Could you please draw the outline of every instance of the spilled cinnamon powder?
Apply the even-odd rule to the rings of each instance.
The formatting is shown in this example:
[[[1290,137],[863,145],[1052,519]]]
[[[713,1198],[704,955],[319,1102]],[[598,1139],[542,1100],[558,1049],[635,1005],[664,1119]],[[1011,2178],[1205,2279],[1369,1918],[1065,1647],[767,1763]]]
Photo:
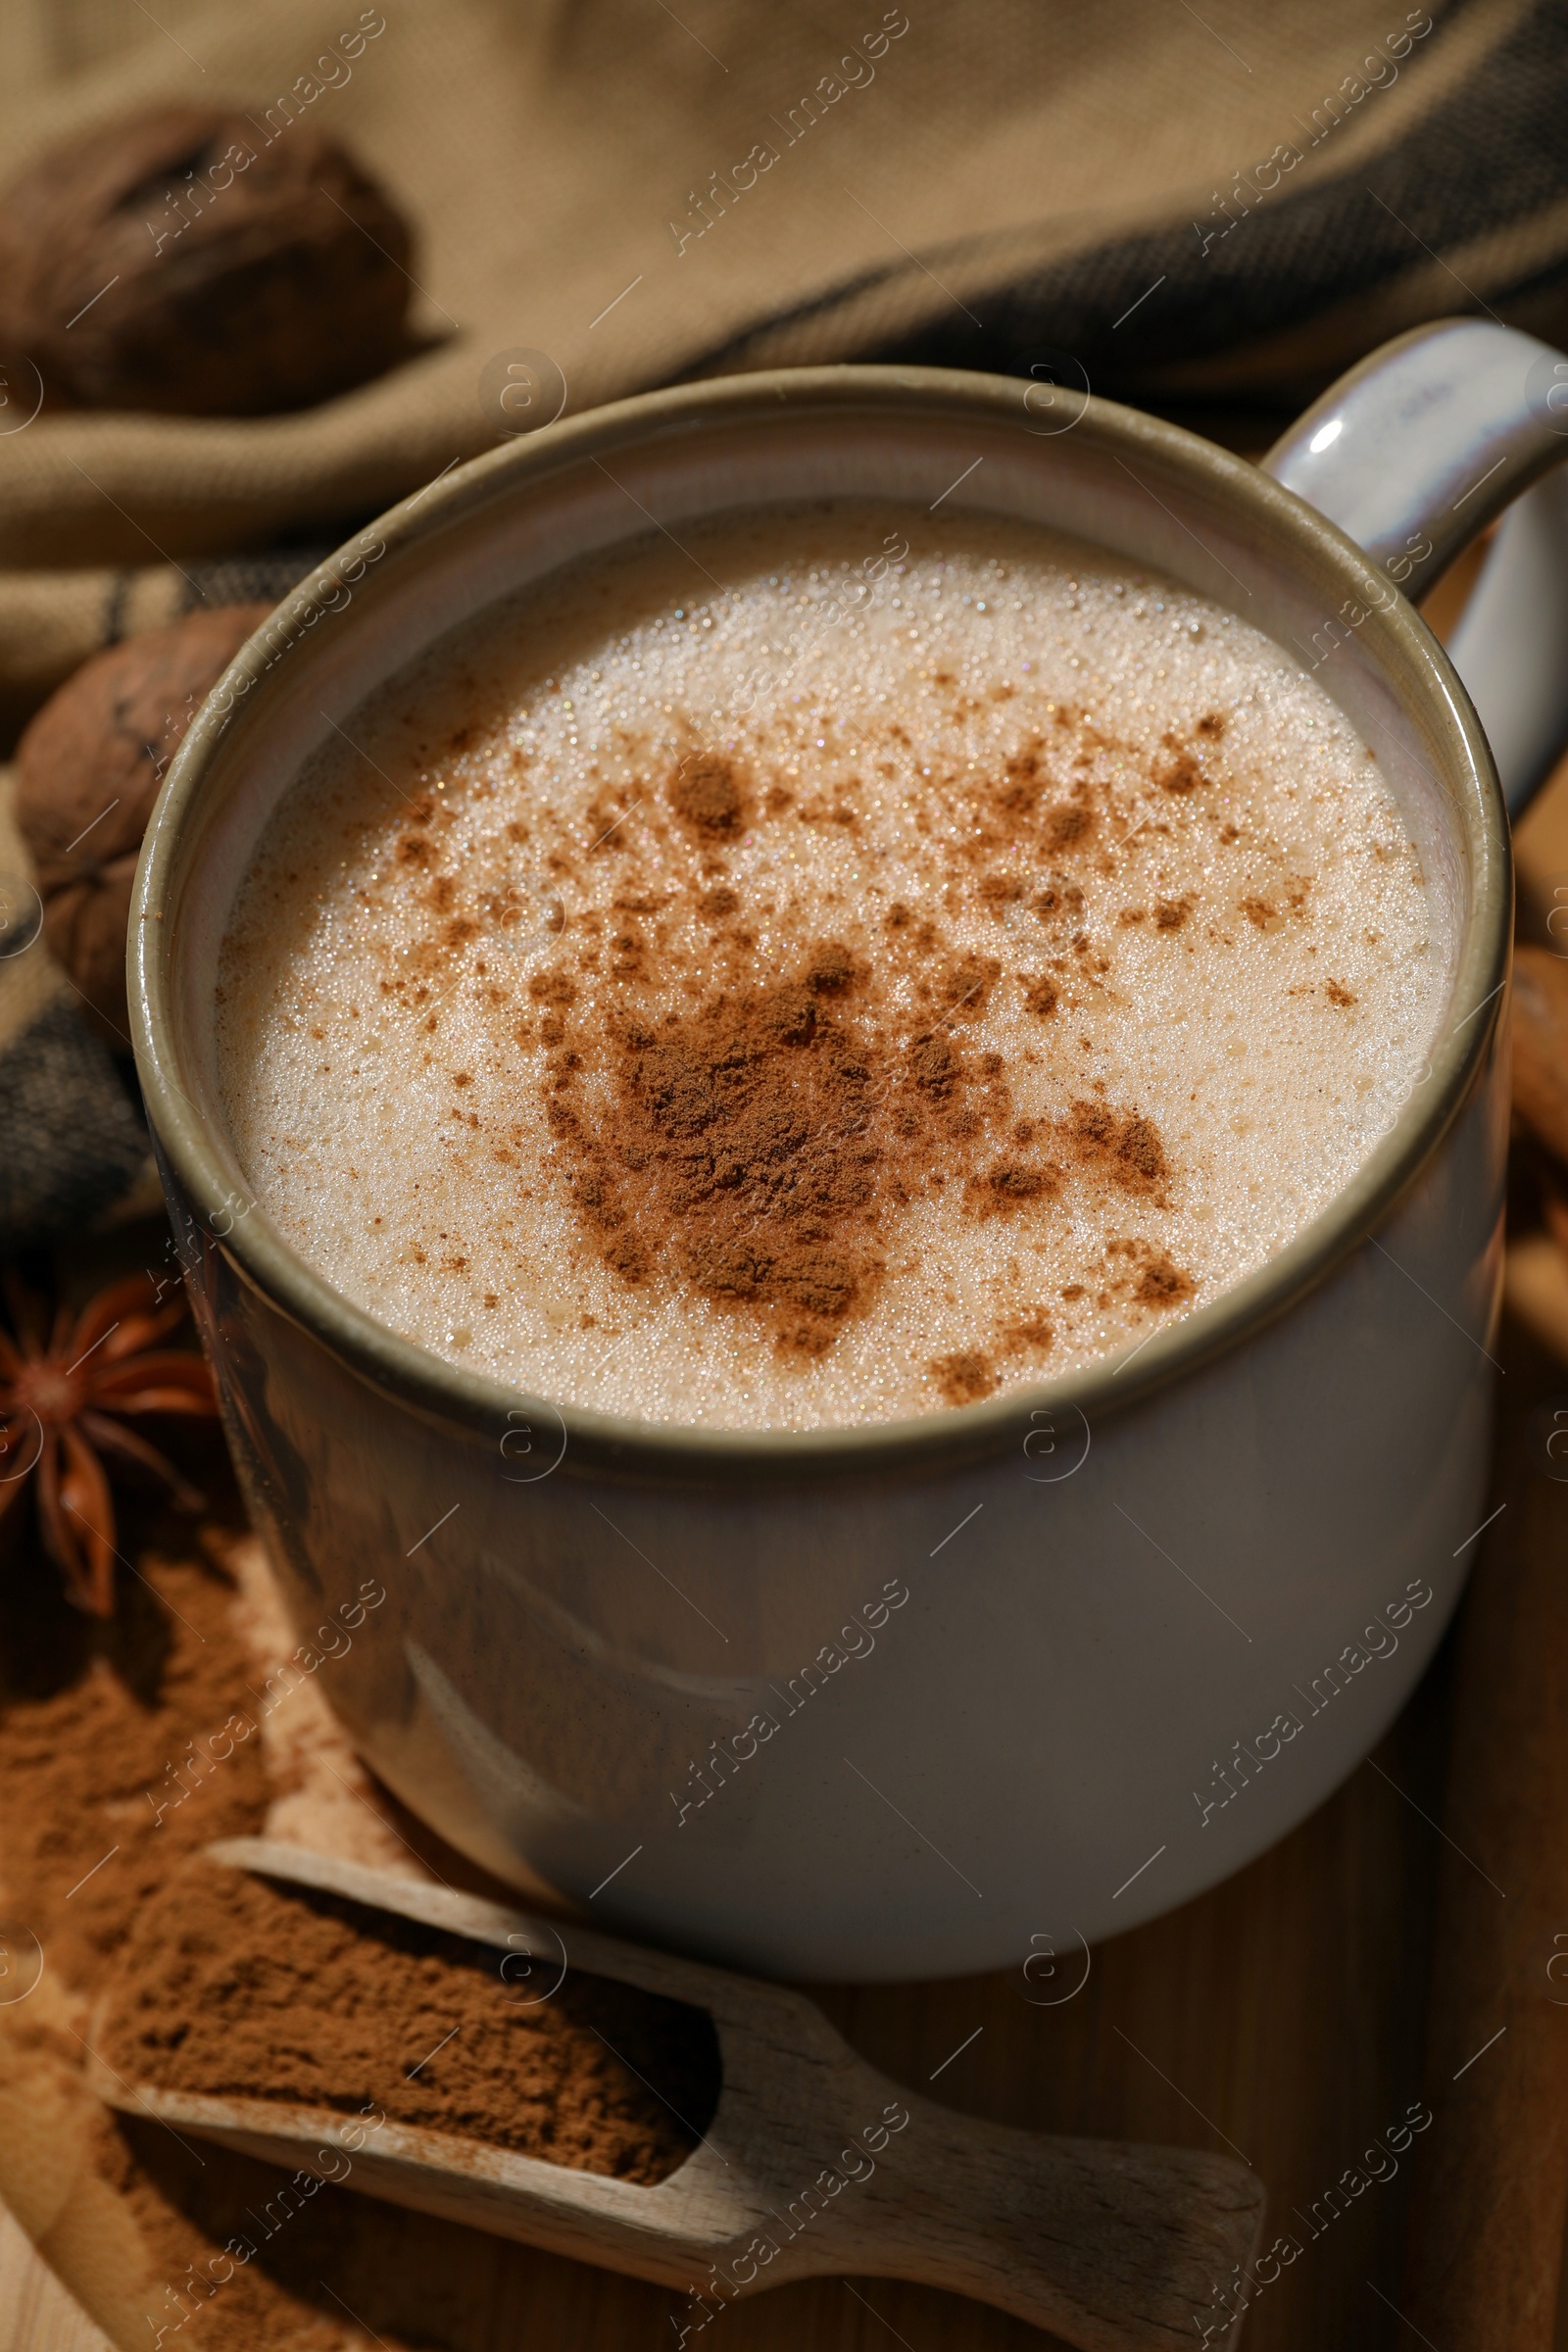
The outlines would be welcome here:
[[[44,1976],[28,1999],[0,2003],[0,2187],[28,2227],[43,2227],[77,2166],[70,2212],[91,2216],[86,2230],[56,2231],[50,2256],[74,2290],[113,2305],[115,2340],[208,2352],[486,2352],[499,2311],[527,2305],[546,2258],[504,2239],[364,2195],[360,2158],[342,2151],[340,2181],[322,2183],[97,2104],[82,2079],[99,2006],[169,1966],[187,1970],[191,1991],[232,1983],[236,2010],[255,1959],[275,1953],[293,2001],[276,2011],[272,2060],[227,2069],[266,2095],[288,2074],[329,2110],[361,2082],[389,2094],[378,2109],[356,2105],[351,2128],[374,2148],[373,2117],[397,2097],[401,2043],[371,2017],[335,2084],[304,2071],[353,2039],[333,1967],[365,1967],[364,1936],[319,1912],[276,1947],[270,1916],[220,1928],[205,1957],[175,1950],[191,1927],[212,1928],[212,1909],[190,1891],[206,1840],[274,1830],[268,1806],[299,1803],[262,1735],[245,1739],[219,1764],[202,1764],[224,1722],[261,1714],[275,1659],[240,1639],[230,1561],[247,1542],[219,1441],[206,1435],[189,1466],[224,1506],[196,1544],[170,1514],[149,1542],[144,1513],[127,1503],[119,1540],[136,1574],[121,1574],[116,1620],[104,1626],[69,1608],[22,1512],[11,1515],[0,1574],[0,1915],[28,1927],[44,1948]],[[442,2022],[402,2067],[403,2095],[482,2126],[492,2120],[551,2161],[631,2180],[671,2171],[704,2124],[717,2085],[707,2017],[593,1979],[567,1983],[519,2035],[511,2010],[498,2032],[524,2053],[515,2080],[491,2081],[483,2054],[498,2031],[485,2014],[499,1955],[458,1940],[459,1954],[392,1952]],[[192,2066],[216,2016],[199,1998],[186,2018],[156,1998],[139,2005],[132,2033],[154,2028],[157,2063]],[[362,1799],[321,1768],[357,1838],[380,1827]],[[269,1728],[317,1695],[306,1683],[282,1700]],[[416,2062],[462,2015],[463,2030],[425,2069]],[[652,2317],[663,2322],[656,2291],[637,2287]],[[680,2124],[648,2085],[657,2084],[687,2119]],[[335,1962],[317,1939],[342,1936]],[[537,1972],[508,1993],[539,1989]]]
[[[169,1875],[203,1843],[259,1831],[269,1797],[258,1739],[233,1741],[221,1768],[205,1767],[193,1744],[257,1712],[246,1681],[253,1673],[225,1622],[233,1591],[218,1554],[203,1558],[186,1536],[186,1557],[131,1548],[139,1573],[120,1580],[117,1614],[102,1633],[60,1600],[55,1569],[24,1549],[0,1569],[0,1781],[6,1799],[0,1831],[0,1900],[46,1941],[52,1967],[71,1984],[96,1987],[117,1965],[132,1921],[161,1902]]]

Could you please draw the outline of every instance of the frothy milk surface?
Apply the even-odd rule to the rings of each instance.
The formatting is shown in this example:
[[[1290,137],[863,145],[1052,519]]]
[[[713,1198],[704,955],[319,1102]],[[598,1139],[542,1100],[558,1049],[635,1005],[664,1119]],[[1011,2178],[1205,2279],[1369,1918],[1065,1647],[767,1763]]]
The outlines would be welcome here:
[[[1037,528],[967,514],[839,503],[774,510],[587,558],[456,632],[359,711],[282,802],[236,902],[220,961],[218,1049],[227,1114],[255,1198],[284,1238],[352,1301],[434,1352],[540,1396],[658,1421],[795,1428],[919,1415],[1062,1373],[1190,1312],[1263,1263],[1330,1201],[1392,1123],[1426,1058],[1450,956],[1408,835],[1371,753],[1318,686],[1265,638],[1194,593]]]

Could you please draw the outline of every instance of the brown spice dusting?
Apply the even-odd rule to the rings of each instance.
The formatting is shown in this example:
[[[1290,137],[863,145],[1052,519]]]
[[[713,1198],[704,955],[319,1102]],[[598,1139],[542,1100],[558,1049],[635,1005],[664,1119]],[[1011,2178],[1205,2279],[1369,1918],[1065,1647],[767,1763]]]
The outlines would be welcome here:
[[[130,2083],[356,2113],[378,2109],[389,2122],[480,2140],[569,2168],[652,2185],[676,2171],[711,2122],[720,2086],[716,2034],[706,2012],[609,1980],[571,1973],[549,2001],[518,2000],[500,1975],[501,1951],[312,1889],[282,1886],[198,1858],[170,1886],[164,1905],[146,1916],[116,1976],[100,2047],[109,2064]]]
[[[625,811],[616,816],[602,798],[588,808],[587,823],[592,835],[588,849],[589,856],[618,856],[627,854],[630,846],[623,828]]]
[[[643,975],[646,954],[646,942],[637,934],[628,929],[617,934],[612,942],[614,953],[611,967],[612,976],[620,979],[636,978]]]
[[[909,1064],[914,1082],[926,1096],[944,1101],[952,1095],[961,1075],[962,1065],[960,1056],[950,1039],[944,1036],[932,1036],[917,1041],[910,1050]]]
[[[1331,1004],[1341,1007],[1352,1006],[1357,1001],[1355,995],[1345,987],[1343,983],[1331,978],[1325,983],[1325,993]]]
[[[977,1351],[961,1350],[931,1360],[929,1368],[948,1402],[956,1406],[980,1400],[994,1393],[1000,1383],[989,1357]]]
[[[674,810],[703,836],[718,839],[731,838],[740,831],[744,814],[744,797],[735,764],[718,753],[705,752],[688,756],[677,767],[668,785],[668,796]]]
[[[999,959],[969,955],[961,957],[943,974],[939,987],[939,995],[956,1014],[961,1011],[966,1017],[974,1017],[984,1011],[992,989],[1001,975],[1002,967]]]
[[[121,2200],[115,2221],[128,2220],[147,2250],[146,2328],[140,2340],[183,2352],[360,2352],[376,2340],[390,2352],[479,2352],[486,2339],[469,2314],[473,2303],[494,2307],[505,2300],[520,2251],[492,2236],[354,2192],[352,2172],[344,2184],[314,2187],[306,2176],[224,2150],[182,2141],[151,2119],[104,2115],[88,2132],[91,2161],[104,2194]],[[453,2287],[460,2278],[467,2289],[460,2304]]]
[[[247,1664],[225,1624],[232,1588],[220,1567],[198,1560],[160,1560],[122,1539],[140,1575],[121,1583],[116,1616],[101,1635],[51,1592],[29,1563],[15,1561],[0,1591],[0,1782],[5,1788],[4,1889],[6,1902],[46,1941],[50,1968],[74,1984],[92,1985],[117,1956],[137,1912],[158,1907],[170,1868],[210,1839],[257,1833],[268,1801],[259,1741],[253,1735],[257,1706],[246,1686]],[[191,1750],[197,1734],[208,1743],[226,1731],[231,1751],[220,1767]],[[120,1850],[102,1872],[82,1877],[112,1845]]]
[[[1163,789],[1179,796],[1188,795],[1207,781],[1191,748],[1183,745],[1174,733],[1167,729],[1161,739],[1164,749],[1172,756],[1156,773],[1154,780]],[[1199,732],[1212,736],[1214,730],[1200,723]]]
[[[1060,1191],[1059,1178],[1051,1167],[1017,1162],[1003,1162],[994,1167],[981,1178],[971,1179],[970,1190],[979,1197],[983,1211],[1003,1212],[1019,1207],[1028,1201],[1054,1197]]]
[[[1081,1100],[1071,1103],[1065,1139],[1082,1166],[1102,1170],[1115,1183],[1127,1190],[1151,1193],[1162,1186],[1169,1172],[1159,1133],[1153,1122],[1135,1109],[1120,1116],[1103,1102]]]
[[[1025,814],[1033,808],[1040,793],[1041,741],[1037,736],[1029,746],[1004,762],[1004,781],[997,794],[1002,807],[1015,814]]]
[[[754,1316],[783,1348],[813,1356],[829,1348],[848,1319],[867,1310],[886,1264],[882,1215],[956,1175],[969,1214],[985,1217],[1042,1208],[1059,1197],[1067,1165],[1109,1200],[1127,1192],[1163,1203],[1169,1168],[1157,1127],[1137,1108],[1077,1100],[1059,1120],[1016,1121],[1001,1055],[965,1056],[953,1032],[954,1018],[981,1011],[1003,969],[996,958],[967,955],[946,965],[934,994],[944,1009],[936,1027],[906,1042],[890,1033],[874,972],[839,940],[808,949],[794,978],[715,993],[684,1015],[664,1011],[655,1026],[634,1011],[576,1022],[571,1051],[556,1055],[541,1077],[551,1131],[569,1153],[572,1201],[599,1255],[630,1286],[672,1275],[717,1305]],[[563,1044],[571,1004],[562,975],[539,974],[532,985],[539,998],[561,1007],[541,1026],[548,1043]],[[1045,1017],[1058,1006],[1057,982],[1044,974],[1022,978],[1030,1010]],[[946,1396],[996,1372],[941,1373]],[[902,935],[908,911],[897,904],[883,920]],[[995,1142],[1005,1136],[1014,1148],[998,1158]],[[1047,1137],[1056,1156],[1038,1153]]]
[[[1162,931],[1175,931],[1182,927],[1191,911],[1190,902],[1183,900],[1173,901],[1166,900],[1155,903],[1154,917],[1157,928]]]
[[[1040,891],[1032,903],[1033,911],[1047,919],[1075,914],[1084,906],[1084,894],[1078,886],[1058,877],[1053,877],[1053,881]]]
[[[1160,1308],[1173,1307],[1194,1295],[1196,1286],[1192,1278],[1176,1266],[1165,1252],[1153,1252],[1148,1256],[1143,1264],[1133,1297],[1141,1303]]]
[[[1093,827],[1094,819],[1091,811],[1074,804],[1062,804],[1048,809],[1044,818],[1042,828],[1048,847],[1058,851],[1084,839]]]
[[[574,1205],[601,1257],[629,1284],[648,1282],[656,1267],[685,1280],[713,1303],[759,1316],[780,1346],[810,1355],[831,1346],[845,1320],[866,1308],[885,1265],[878,1213],[919,1193],[935,1156],[971,1183],[970,1205],[982,1215],[1051,1198],[1059,1183],[1054,1170],[1008,1161],[982,1176],[974,1161],[989,1131],[1006,1132],[1011,1104],[1000,1055],[969,1062],[950,1034],[938,1029],[906,1043],[888,1033],[851,951],[829,940],[807,952],[801,980],[715,995],[687,1016],[665,1015],[656,1028],[630,1011],[583,1042],[591,1089],[566,1101],[547,1076],[547,1118],[576,1163],[571,1183]],[[1001,971],[994,959],[967,958],[949,974],[950,989],[983,995]]]
[[[1123,1237],[1107,1241],[1103,1259],[1110,1273],[1107,1288],[1098,1298],[1102,1307],[1130,1297],[1135,1303],[1169,1310],[1196,1294],[1196,1285],[1186,1272],[1178,1268],[1165,1250],[1141,1237]],[[1117,1261],[1126,1261],[1127,1271],[1123,1271]]]
[[[737,893],[725,884],[709,889],[699,900],[699,909],[705,917],[711,920],[720,920],[737,911],[740,903]]]
[[[534,1001],[561,1006],[568,1006],[576,1001],[577,985],[565,972],[558,970],[546,970],[533,974],[529,981],[529,995]]]
[[[577,1208],[609,1262],[629,1281],[645,1280],[654,1260],[674,1261],[696,1288],[717,1302],[761,1308],[781,1342],[819,1353],[843,1316],[863,1300],[880,1265],[868,1225],[886,1147],[877,1140],[868,1056],[856,1033],[820,1008],[820,993],[809,984],[763,989],[741,1000],[717,998],[687,1021],[674,1020],[657,1034],[633,1019],[612,1039],[614,1110],[602,1138],[565,1106],[551,1103],[552,1125],[584,1162],[573,1187]],[[841,985],[843,964],[825,950],[808,968]]]
[[[827,943],[816,951],[809,963],[806,977],[808,987],[819,995],[836,995],[845,993],[856,979],[856,965],[850,951],[840,943]]]

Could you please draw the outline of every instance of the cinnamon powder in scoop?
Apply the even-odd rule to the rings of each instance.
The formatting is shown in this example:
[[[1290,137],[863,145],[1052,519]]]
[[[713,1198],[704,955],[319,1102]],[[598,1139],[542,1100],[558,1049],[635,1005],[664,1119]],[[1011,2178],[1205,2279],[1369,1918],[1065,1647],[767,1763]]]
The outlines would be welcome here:
[[[93,2214],[92,2262],[115,2279],[125,2330],[115,2338],[196,2352],[363,2352],[368,2344],[481,2352],[495,2342],[496,2314],[527,2303],[554,2257],[363,2194],[358,2156],[340,2182],[303,2198],[291,2164],[270,2165],[172,2131],[148,2117],[99,2108],[84,2086],[85,2039],[101,2057],[121,2048],[94,2031],[96,2004],[138,2001],[159,1942],[172,1968],[183,1934],[203,1916],[189,1884],[191,1856],[210,1839],[264,1832],[270,1801],[290,1790],[301,1748],[279,1782],[260,1736],[247,1739],[216,1769],[199,1766],[213,1734],[232,1714],[258,1716],[275,1658],[258,1622],[241,1635],[226,1559],[241,1560],[237,1506],[217,1446],[206,1447],[200,1479],[223,1503],[199,1545],[166,1513],[157,1545],[132,1512],[122,1541],[138,1573],[122,1579],[117,1619],[103,1626],[70,1609],[55,1579],[24,1541],[0,1559],[0,1905],[38,1936],[47,1959],[34,1996],[0,2006],[0,2180],[43,2180],[46,2205],[68,2175],[74,2145]],[[700,2129],[707,2111],[664,2067],[680,2036],[644,2056],[635,2032],[595,2010],[598,2030]],[[326,2045],[341,2028],[315,2015],[337,1997],[297,1941],[299,2008],[273,2046]],[[585,2043],[601,2062],[604,2044],[583,2031],[572,1981],[534,2015],[576,2063]],[[621,2145],[615,2096],[640,2086],[606,2067],[610,2097],[580,2136],[612,2168]],[[454,2057],[471,2037],[467,2027],[412,2082],[452,2089]],[[635,2110],[626,2129],[634,2180],[651,2150]],[[683,2149],[683,2130],[649,2093],[646,2114]],[[61,2276],[80,2290],[81,2241],[61,2250]],[[643,2300],[660,2325],[663,2307],[654,2290],[620,2282],[616,2291]],[[315,1685],[300,1684],[282,1704],[286,1717],[315,1699]],[[166,2011],[182,2050],[210,2027],[193,2015],[187,2034]],[[159,2014],[152,2000],[126,2023],[132,2035]],[[363,1965],[363,1938],[346,1936],[347,1965]],[[538,2153],[569,2166],[561,2133]],[[546,2096],[531,2111],[549,2123],[550,2072],[539,2066]],[[231,2241],[254,2247],[253,2260],[223,2260]],[[342,1800],[364,1825],[371,1816],[350,1790]],[[514,1992],[540,1990],[538,1972]],[[476,1947],[492,1969],[503,1955]]]
[[[502,1977],[503,1950],[327,1894],[197,1858],[143,1918],[123,1959],[98,2047],[114,2070],[131,2083],[330,2110],[482,2141],[563,2166],[651,2186],[675,2172],[708,2128],[717,2102],[720,2073],[716,2034],[706,2012],[610,1980],[570,1972],[550,1994],[559,1968],[540,1958]]]

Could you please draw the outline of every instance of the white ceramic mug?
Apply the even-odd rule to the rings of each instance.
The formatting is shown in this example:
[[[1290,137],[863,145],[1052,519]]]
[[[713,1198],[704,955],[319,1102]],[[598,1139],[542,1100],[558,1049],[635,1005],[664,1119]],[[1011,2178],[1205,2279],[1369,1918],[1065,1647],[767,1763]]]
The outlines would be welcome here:
[[[1458,322],[1396,345],[1316,407],[1270,463],[1372,550],[1262,471],[1168,424],[1035,381],[873,367],[760,374],[651,395],[558,424],[445,476],[307,580],[242,653],[185,739],[147,835],[132,923],[130,984],[139,1063],[189,1279],[248,1500],[279,1565],[302,1642],[299,1654],[384,1781],[457,1845],[519,1886],[547,1886],[609,1927],[776,1974],[885,1979],[985,1969],[1133,1926],[1234,1871],[1313,1809],[1377,1740],[1421,1674],[1459,1592],[1484,1499],[1507,1107],[1504,1015],[1511,900],[1506,816],[1486,739],[1451,665],[1404,597],[1560,453],[1553,352],[1500,328]],[[1296,652],[1376,750],[1457,943],[1432,1056],[1396,1122],[1328,1210],[1257,1273],[1135,1349],[1054,1382],[910,1422],[784,1434],[676,1428],[554,1405],[455,1368],[376,1325],[293,1253],[252,1200],[216,1087],[212,1002],[220,934],[258,835],[306,756],[384,679],[463,618],[572,556],[728,510],[840,494],[930,503],[950,490],[952,505],[1038,519],[1175,576]],[[1522,779],[1560,717],[1555,665],[1513,751]]]

